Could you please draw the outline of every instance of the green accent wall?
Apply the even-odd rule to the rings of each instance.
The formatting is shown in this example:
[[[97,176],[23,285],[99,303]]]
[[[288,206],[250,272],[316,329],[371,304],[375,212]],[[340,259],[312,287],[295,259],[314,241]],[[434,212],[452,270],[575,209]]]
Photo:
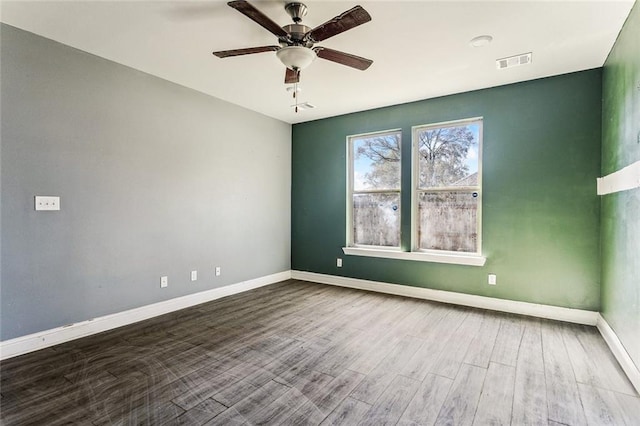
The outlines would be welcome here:
[[[602,314],[613,329],[636,365],[640,369],[640,188],[602,196]],[[603,68],[603,123],[602,176],[607,175],[640,160],[640,5],[636,2]]]
[[[602,69],[595,69],[565,75],[361,112],[293,125],[292,133],[292,269],[521,301],[597,311],[600,307],[600,205],[595,183],[600,171]],[[401,128],[402,132],[403,167],[402,172],[402,246],[410,247],[410,147],[412,126],[480,116],[484,118],[483,159],[483,253],[487,258],[486,266],[480,267],[351,256],[342,254],[346,231],[346,136],[355,134]],[[487,273],[497,273],[497,286],[487,285]],[[344,267],[336,268],[336,257],[344,258]]]

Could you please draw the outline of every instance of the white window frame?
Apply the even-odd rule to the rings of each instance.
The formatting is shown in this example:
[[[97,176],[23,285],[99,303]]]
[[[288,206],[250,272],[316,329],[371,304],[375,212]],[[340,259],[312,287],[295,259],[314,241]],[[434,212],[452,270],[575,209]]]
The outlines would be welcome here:
[[[481,257],[482,249],[482,154],[483,132],[483,117],[475,117],[466,119],[449,121],[416,126],[412,126],[412,192],[411,196],[412,204],[412,224],[411,228],[412,238],[412,251],[414,252],[444,256],[462,256]],[[477,186],[462,187],[463,186],[453,186],[424,189],[419,187],[419,139],[417,136],[418,132],[431,129],[463,126],[467,124],[478,124],[479,128],[478,137],[478,182]],[[442,250],[426,249],[419,248],[419,195],[423,193],[434,193],[437,192],[478,192],[478,208],[476,216],[476,229],[477,235],[476,248],[475,252],[462,252]]]
[[[346,247],[341,248],[346,255],[440,263],[470,266],[484,266],[486,262],[486,257],[482,255],[482,156],[483,130],[483,117],[472,118],[422,125],[412,127],[411,156],[412,179],[411,186],[411,237],[412,251],[402,251],[401,247],[390,247],[354,245],[353,240],[353,225],[352,221],[353,209],[353,157],[352,140],[366,136],[373,136],[383,134],[400,133],[400,141],[402,145],[402,129],[396,129],[352,135],[346,137],[347,163],[348,176],[347,182]],[[449,125],[454,126],[470,122],[479,122],[478,167],[478,191],[479,203],[477,217],[478,222],[477,227],[478,236],[476,253],[458,252],[438,250],[422,250],[418,249],[417,221],[419,220],[418,212],[417,193],[418,172],[417,161],[418,157],[415,133],[420,129]],[[402,212],[401,202],[404,189],[401,184],[399,192],[400,196],[400,208]],[[401,172],[403,162],[401,159]],[[461,189],[457,186],[456,191]]]
[[[346,228],[347,232],[346,238],[347,248],[356,248],[366,250],[400,252],[400,248],[402,235],[400,233],[399,246],[388,246],[366,245],[355,244],[354,240],[353,223],[353,205],[354,195],[359,194],[398,194],[398,205],[400,217],[400,229],[402,225],[401,215],[402,209],[401,201],[402,193],[402,188],[401,183],[398,189],[386,189],[354,190],[354,164],[353,141],[358,139],[395,134],[398,134],[400,138],[399,143],[401,152],[402,146],[402,133],[401,129],[391,129],[382,131],[365,133],[347,136],[346,140],[347,152],[347,168],[348,172],[347,187],[347,224]],[[400,179],[402,174],[402,158],[400,161]]]

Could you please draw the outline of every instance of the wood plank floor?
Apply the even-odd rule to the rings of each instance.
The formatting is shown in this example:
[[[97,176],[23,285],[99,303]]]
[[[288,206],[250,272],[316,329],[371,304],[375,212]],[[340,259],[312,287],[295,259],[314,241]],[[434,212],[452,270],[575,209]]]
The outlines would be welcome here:
[[[640,400],[595,328],[290,280],[4,361],[0,365],[0,420],[3,425],[54,425],[58,424],[115,425],[127,424],[172,425],[318,425],[356,424],[379,425],[484,425],[488,424],[539,425],[640,425]]]

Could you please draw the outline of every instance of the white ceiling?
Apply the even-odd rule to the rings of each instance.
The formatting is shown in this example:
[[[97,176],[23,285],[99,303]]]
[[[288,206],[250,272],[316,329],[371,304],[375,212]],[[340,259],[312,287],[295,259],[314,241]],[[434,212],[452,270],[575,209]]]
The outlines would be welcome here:
[[[295,114],[290,106],[293,102],[283,82],[285,69],[273,52],[222,59],[212,56],[211,51],[276,44],[275,36],[221,1],[1,1],[0,20],[6,23],[290,123],[300,122],[379,107],[555,75],[602,66],[632,6],[633,1],[428,1],[305,1],[309,9],[303,23],[313,28],[359,3],[372,15],[372,21],[317,44],[372,59],[374,63],[367,71],[360,71],[318,58],[302,74],[300,100],[315,104],[317,108]],[[284,10],[285,0],[251,2],[280,25],[292,23]],[[532,65],[496,71],[495,59],[533,51]],[[469,40],[484,33],[493,36],[493,43],[481,48],[470,47]]]

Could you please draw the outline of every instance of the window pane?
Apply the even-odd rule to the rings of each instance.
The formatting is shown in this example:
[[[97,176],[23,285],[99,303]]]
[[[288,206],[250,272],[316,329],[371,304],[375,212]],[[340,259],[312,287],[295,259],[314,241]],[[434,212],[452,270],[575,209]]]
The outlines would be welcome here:
[[[353,179],[354,184],[353,189],[356,191],[370,189],[400,189],[400,133],[387,134],[375,135],[354,139],[352,147],[353,151],[353,170],[354,174]]]
[[[478,158],[480,125],[476,122],[452,127],[426,128],[416,132],[418,148],[419,176],[419,188],[426,188],[452,186],[478,186]]]
[[[353,198],[353,235],[354,243],[358,245],[365,245],[388,246],[399,247],[400,243],[400,207],[399,209],[400,195],[397,193],[379,193],[375,194],[355,194]]]
[[[439,192],[435,193],[422,193],[418,195],[419,207],[419,248],[427,249],[468,252],[475,253],[477,249],[477,214],[479,199],[476,192]]]

